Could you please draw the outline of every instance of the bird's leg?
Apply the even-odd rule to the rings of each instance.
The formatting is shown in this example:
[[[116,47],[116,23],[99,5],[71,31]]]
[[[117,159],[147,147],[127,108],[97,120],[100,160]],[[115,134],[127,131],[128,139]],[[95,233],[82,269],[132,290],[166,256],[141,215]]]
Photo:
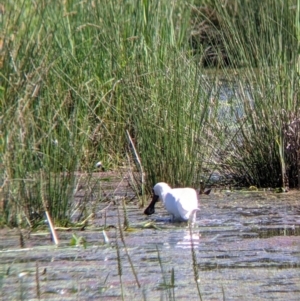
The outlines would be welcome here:
[[[170,218],[170,222],[174,222],[175,218],[176,217],[172,214]]]

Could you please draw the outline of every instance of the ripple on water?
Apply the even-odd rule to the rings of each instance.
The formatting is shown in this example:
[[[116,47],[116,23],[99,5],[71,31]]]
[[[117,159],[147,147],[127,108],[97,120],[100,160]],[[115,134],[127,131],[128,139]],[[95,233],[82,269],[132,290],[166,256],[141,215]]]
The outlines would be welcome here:
[[[198,300],[192,257],[192,245],[195,251],[196,263],[200,280],[200,289],[204,300],[267,300],[298,301],[300,289],[300,277],[299,194],[273,195],[269,193],[242,195],[234,192],[227,196],[212,192],[210,196],[201,197],[202,209],[198,216],[196,227],[190,231],[185,224],[172,224],[162,207],[157,207],[157,213],[152,219],[158,228],[142,228],[149,218],[141,214],[142,210],[132,203],[127,206],[128,219],[131,223],[133,231],[123,231],[126,247],[122,243],[118,229],[118,204],[111,204],[104,217],[103,212],[96,215],[92,225],[85,231],[57,232],[62,245],[57,248],[50,245],[48,232],[41,235],[32,235],[25,239],[25,248],[20,250],[18,230],[0,229],[0,275],[1,297],[8,295],[13,299],[19,299],[22,291],[24,299],[36,299],[36,262],[38,262],[40,289],[43,297],[47,300],[85,300],[90,299],[121,300],[120,273],[121,268],[121,277],[126,300],[169,300],[170,294],[175,294],[175,300]],[[84,238],[87,243],[87,247],[71,247],[69,243],[73,233]],[[110,243],[105,244],[101,227],[105,224],[114,226],[105,230]],[[99,203],[99,213],[107,204]],[[134,273],[136,274],[142,289],[138,288]],[[123,223],[123,212],[120,204],[121,223]],[[116,237],[118,237],[119,252],[117,252]],[[133,265],[129,262],[128,254]]]

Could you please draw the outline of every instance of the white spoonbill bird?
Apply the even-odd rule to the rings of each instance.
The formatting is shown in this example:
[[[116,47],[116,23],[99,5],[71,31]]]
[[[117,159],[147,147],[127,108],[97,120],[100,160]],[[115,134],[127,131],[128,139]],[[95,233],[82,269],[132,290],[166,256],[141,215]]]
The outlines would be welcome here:
[[[195,222],[196,216],[196,211],[199,211],[198,204],[198,199],[197,194],[195,189],[191,188],[175,188],[173,189],[166,183],[161,182],[156,184],[153,188],[153,198],[151,202],[144,212],[147,216],[155,213],[155,205],[160,199],[163,203],[166,209],[172,216],[174,221],[186,221]]]

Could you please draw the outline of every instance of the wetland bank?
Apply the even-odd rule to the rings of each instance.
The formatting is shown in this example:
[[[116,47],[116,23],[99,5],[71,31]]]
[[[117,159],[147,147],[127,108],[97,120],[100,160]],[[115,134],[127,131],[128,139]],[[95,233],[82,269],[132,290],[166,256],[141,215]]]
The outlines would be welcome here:
[[[5,0],[0,6],[0,19],[3,29],[0,35],[0,156],[1,298],[58,300],[111,299],[156,300],[160,299],[245,300],[296,300],[299,294],[299,214],[298,191],[300,184],[300,117],[299,104],[300,2],[296,0],[278,1],[269,0],[229,1],[109,0],[23,1],[17,6],[13,1]],[[201,196],[201,207],[196,226],[191,233],[186,225],[170,223],[162,207],[151,220],[142,214],[154,183],[165,181],[173,187],[214,187],[210,196]],[[52,246],[44,212],[52,218],[60,242],[58,247]],[[250,191],[238,191],[236,187],[252,187]]]

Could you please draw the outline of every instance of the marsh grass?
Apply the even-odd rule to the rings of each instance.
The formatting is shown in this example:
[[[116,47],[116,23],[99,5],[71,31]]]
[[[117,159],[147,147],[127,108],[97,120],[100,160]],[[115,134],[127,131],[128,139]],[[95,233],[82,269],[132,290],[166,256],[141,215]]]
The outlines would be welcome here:
[[[222,163],[226,164],[232,172],[245,182],[252,183],[261,186],[271,186],[294,187],[300,184],[297,178],[299,161],[297,151],[299,144],[298,131],[299,107],[299,84],[297,66],[299,47],[299,41],[297,35],[297,31],[299,27],[297,13],[299,2],[295,1],[279,2],[265,1],[263,5],[257,1],[246,1],[242,4],[231,1],[236,4],[234,17],[229,4],[226,8],[216,4],[215,8],[220,19],[221,29],[224,33],[224,44],[235,65],[242,65],[247,67],[236,71],[236,75],[241,78],[237,87],[232,87],[234,94],[233,98],[237,98],[243,114],[241,115],[236,114],[237,137],[233,141]]]
[[[36,278],[35,276],[36,284],[36,295],[38,300],[40,300],[41,296],[40,282],[39,273],[39,264],[37,260],[36,262],[36,269],[35,274]]]
[[[197,2],[175,1],[105,1],[100,5],[97,1],[30,2],[23,0],[17,7],[8,1],[4,1],[5,12],[1,16],[3,23],[1,51],[1,133],[1,165],[2,223],[16,226],[33,225],[32,213],[42,214],[44,208],[40,191],[43,186],[50,214],[55,223],[66,224],[74,213],[73,196],[78,183],[74,171],[93,173],[95,162],[101,160],[105,169],[116,169],[128,161],[128,149],[133,146],[140,162],[137,166],[146,175],[142,182],[142,193],[147,193],[156,181],[165,181],[174,186],[198,186],[201,179],[205,183],[216,171],[223,175],[234,175],[239,184],[263,186],[295,186],[299,185],[299,88],[299,1],[259,1],[229,1],[224,5],[218,1],[205,1],[201,4],[210,8],[217,14],[218,26],[198,9]],[[217,69],[205,70],[201,64],[204,53],[203,46],[195,53],[190,49],[191,11],[199,13],[193,22],[201,22],[204,18],[218,33],[218,39],[223,45],[213,45],[219,63]],[[221,59],[224,51],[231,66],[227,69]]]
[[[124,300],[124,293],[122,277],[123,272],[122,271],[122,265],[120,251],[118,240],[117,236],[116,239],[116,247],[117,257],[118,269],[118,273],[120,280],[120,284],[122,300]]]
[[[169,300],[176,300],[175,297],[175,286],[176,288],[175,279],[175,271],[173,267],[171,270],[171,275],[169,281],[168,278],[167,274],[165,271],[158,246],[156,246],[157,253],[157,257],[161,272],[162,278],[162,282],[160,285],[161,289],[165,290],[166,292],[166,299]]]
[[[5,208],[5,222],[13,225],[24,224],[24,215],[28,221],[32,212],[40,213],[44,210],[39,189],[43,187],[50,214],[56,223],[66,223],[73,210],[72,203],[76,182],[74,171],[92,172],[94,164],[101,159],[106,169],[113,169],[126,162],[126,151],[128,147],[127,133],[133,142],[147,176],[147,188],[159,180],[185,185],[196,183],[206,153],[198,141],[206,118],[206,108],[199,103],[205,92],[199,83],[200,70],[194,63],[193,58],[186,55],[185,39],[189,21],[189,6],[182,2],[157,1],[153,2],[130,1],[125,5],[108,1],[99,7],[92,1],[84,3],[72,1],[47,5],[47,1],[34,4],[23,1],[21,6],[13,7],[9,2],[5,3],[4,26],[4,66],[1,76],[2,89],[1,124],[6,126],[2,128],[1,146],[4,150],[1,159],[4,169],[2,176],[4,197],[7,201]],[[146,191],[142,182],[142,194]]]
[[[137,273],[135,269],[134,265],[127,248],[125,241],[123,230],[121,223],[119,209],[118,211],[118,225],[120,238],[123,244],[125,252],[133,274],[138,288],[141,288],[140,282],[139,282]],[[123,224],[126,228],[129,224],[125,205],[123,205],[124,215],[124,222]]]
[[[192,266],[193,268],[194,280],[196,285],[199,298],[199,300],[201,300],[202,301],[202,297],[200,289],[200,283],[199,285],[200,280],[198,268],[198,264],[197,259],[196,252],[193,239],[192,223],[190,223],[189,226],[190,239],[191,247]]]

